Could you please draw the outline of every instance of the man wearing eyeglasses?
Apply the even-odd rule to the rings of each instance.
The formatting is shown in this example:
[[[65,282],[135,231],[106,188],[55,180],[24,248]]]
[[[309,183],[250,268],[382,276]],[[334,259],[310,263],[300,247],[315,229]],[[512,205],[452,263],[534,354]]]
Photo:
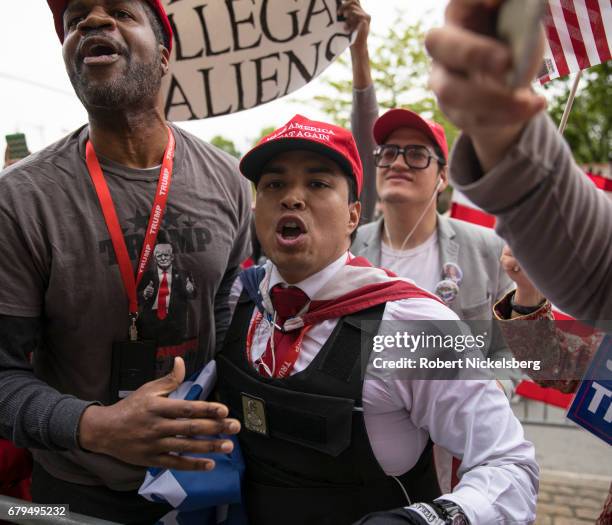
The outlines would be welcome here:
[[[375,121],[372,134],[375,144],[373,154],[376,171],[372,176],[383,207],[383,217],[360,228],[352,247],[353,252],[366,257],[374,264],[391,270],[400,276],[412,279],[420,286],[440,296],[461,319],[472,320],[491,319],[491,306],[514,286],[498,265],[504,243],[490,230],[443,216],[436,211],[437,196],[448,186],[447,169],[448,147],[443,127],[407,109],[392,109]],[[493,358],[510,357],[507,348],[500,344],[489,349],[488,356]],[[508,396],[513,390],[512,374],[507,374],[499,382]]]
[[[440,282],[445,279],[450,280],[451,276],[443,274],[442,269],[446,263],[457,263],[457,259],[442,252],[440,248],[436,207],[437,195],[448,185],[446,163],[448,148],[443,128],[436,123],[425,120],[415,113],[404,109],[393,109],[376,121],[373,130],[376,146],[372,152],[376,168],[375,177],[376,189],[382,203],[383,217],[372,224],[362,228],[358,235],[354,246],[375,264],[390,269],[400,275],[410,278],[429,291],[435,292]],[[447,303],[452,304],[457,297],[447,297]]]
[[[351,126],[364,168],[364,187],[361,199],[364,204],[363,216],[370,218],[373,198],[377,192],[382,206],[382,217],[359,228],[351,249],[352,253],[366,257],[371,263],[391,270],[400,276],[412,279],[419,286],[438,295],[463,320],[487,320],[492,318],[492,306],[515,286],[498,264],[504,244],[491,230],[438,214],[436,206],[438,196],[448,186],[448,144],[443,127],[407,109],[392,109],[380,117],[374,84],[372,80],[367,42],[369,17],[356,0],[346,0],[344,14],[357,30],[358,35],[351,48],[353,71],[353,109]],[[436,459],[440,484],[445,490],[451,486],[450,455],[436,448]],[[499,387],[511,398],[520,375],[511,370],[498,370],[497,374]],[[495,336],[485,355],[496,361],[512,357],[501,336]]]
[[[438,294],[461,319],[490,319],[492,305],[514,286],[498,264],[504,243],[490,230],[440,215],[436,209],[437,196],[448,186],[448,145],[443,127],[407,109],[392,109],[379,118],[379,109],[369,61],[368,38],[370,18],[357,0],[344,0],[342,9],[347,21],[357,34],[351,48],[351,58],[353,70],[353,106],[351,126],[364,168],[364,187],[361,199],[363,206],[362,217],[369,221],[372,215],[376,192],[382,205],[383,216],[374,222],[360,227],[351,249],[353,253],[364,256],[372,262],[413,280],[421,287]],[[511,357],[506,348],[493,348],[487,356],[494,358]],[[502,383],[507,396],[511,394],[513,382],[505,379]]]
[[[377,193],[382,206],[382,217],[359,228],[351,248],[352,252],[365,257],[374,264],[391,270],[400,276],[412,279],[421,287],[441,297],[461,320],[491,320],[492,306],[514,287],[501,268],[499,262],[504,242],[490,230],[444,216],[436,211],[437,196],[448,186],[448,144],[444,129],[440,124],[430,121],[407,109],[395,108],[379,117],[379,109],[371,73],[367,40],[370,18],[356,0],[346,0],[343,12],[358,34],[351,48],[353,71],[353,109],[351,126],[364,168],[364,188],[362,198],[366,220],[371,216],[373,196]],[[487,356],[496,359],[512,356],[502,342],[492,345]],[[518,377],[506,372],[500,382],[507,396],[511,396]]]

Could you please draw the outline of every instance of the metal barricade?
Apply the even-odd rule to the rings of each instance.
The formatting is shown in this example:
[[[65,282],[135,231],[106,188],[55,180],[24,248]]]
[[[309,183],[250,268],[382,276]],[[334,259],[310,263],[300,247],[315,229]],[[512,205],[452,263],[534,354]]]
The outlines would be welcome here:
[[[512,399],[511,404],[512,410],[519,421],[523,424],[529,424],[553,427],[572,428],[578,428],[577,425],[565,417],[566,411],[563,409],[555,407],[545,403],[528,399],[517,395]]]

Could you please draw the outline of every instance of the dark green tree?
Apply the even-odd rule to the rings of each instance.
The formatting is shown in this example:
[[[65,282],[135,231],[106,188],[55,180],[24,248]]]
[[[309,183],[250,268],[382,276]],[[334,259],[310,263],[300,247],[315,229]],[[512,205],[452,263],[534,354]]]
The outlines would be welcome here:
[[[612,158],[612,61],[585,70],[572,108],[564,135],[578,163],[582,164],[611,162]],[[549,113],[556,122],[560,122],[570,91],[574,76],[564,80],[555,80],[545,86],[564,84],[560,94],[552,97],[549,106]]]

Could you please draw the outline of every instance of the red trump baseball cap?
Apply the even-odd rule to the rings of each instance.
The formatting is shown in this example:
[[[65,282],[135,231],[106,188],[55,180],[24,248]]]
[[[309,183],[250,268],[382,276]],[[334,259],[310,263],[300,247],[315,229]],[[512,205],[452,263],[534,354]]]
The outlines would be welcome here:
[[[49,6],[52,12],[56,31],[61,42],[63,43],[64,39],[64,32],[63,15],[70,1],[71,0],[47,0]],[[142,0],[147,2],[154,10],[162,24],[163,29],[166,35],[168,43],[168,52],[172,50],[173,33],[171,25],[161,0]]]
[[[440,147],[444,156],[444,160],[448,161],[448,145],[444,129],[441,125],[433,121],[425,119],[416,113],[406,109],[400,108],[390,110],[376,120],[373,129],[373,133],[376,143],[380,145],[385,143],[388,138],[396,129],[403,128],[410,128],[420,131],[430,138],[434,143]]]
[[[278,154],[288,151],[301,150],[311,151],[327,157],[336,162],[348,176],[353,177],[356,183],[357,197],[361,193],[363,178],[363,170],[361,160],[352,134],[344,128],[323,122],[314,121],[300,115],[296,115],[286,124],[260,140],[258,144],[243,157],[240,163],[240,169],[243,175],[253,182],[257,183],[265,164]]]

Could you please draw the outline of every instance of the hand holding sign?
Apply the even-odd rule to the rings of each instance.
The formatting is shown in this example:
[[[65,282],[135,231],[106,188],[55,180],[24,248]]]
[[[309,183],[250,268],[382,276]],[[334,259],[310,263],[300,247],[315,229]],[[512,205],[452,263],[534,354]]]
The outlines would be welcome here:
[[[346,23],[347,32],[356,32],[356,36],[352,46],[358,48],[366,46],[370,27],[371,17],[363,8],[360,4],[359,0],[342,0],[342,3],[338,11],[338,14],[345,19]]]

